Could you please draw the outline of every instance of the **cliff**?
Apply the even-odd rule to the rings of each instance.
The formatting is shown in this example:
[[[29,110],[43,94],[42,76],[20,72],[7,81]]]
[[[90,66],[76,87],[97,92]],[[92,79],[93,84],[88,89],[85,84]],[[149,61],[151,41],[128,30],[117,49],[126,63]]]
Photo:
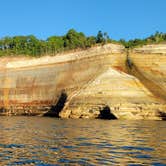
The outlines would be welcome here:
[[[165,94],[165,69],[164,64],[166,61],[165,55],[166,51],[166,45],[146,46],[127,52],[123,46],[115,44],[109,44],[102,46],[98,46],[85,50],[62,54],[52,57],[47,56],[39,58],[1,58],[0,61],[0,99],[1,115],[50,115],[65,118],[85,118],[128,119],[157,119],[155,120],[165,119],[166,115]]]

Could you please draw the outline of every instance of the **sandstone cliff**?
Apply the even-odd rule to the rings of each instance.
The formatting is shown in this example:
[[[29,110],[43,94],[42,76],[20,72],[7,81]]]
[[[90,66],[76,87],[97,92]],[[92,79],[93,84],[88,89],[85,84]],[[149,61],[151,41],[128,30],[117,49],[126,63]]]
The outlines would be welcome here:
[[[129,119],[157,119],[155,120],[165,119],[166,115],[166,97],[165,92],[166,88],[165,83],[166,73],[164,65],[166,61],[165,55],[166,53],[166,45],[146,46],[127,52],[123,46],[115,44],[106,44],[108,45],[94,47],[89,49],[72,53],[60,54],[56,56],[52,57],[47,56],[35,59],[29,58],[19,59],[21,58],[0,58],[0,78],[0,99],[1,115],[52,115],[64,118],[88,118]]]

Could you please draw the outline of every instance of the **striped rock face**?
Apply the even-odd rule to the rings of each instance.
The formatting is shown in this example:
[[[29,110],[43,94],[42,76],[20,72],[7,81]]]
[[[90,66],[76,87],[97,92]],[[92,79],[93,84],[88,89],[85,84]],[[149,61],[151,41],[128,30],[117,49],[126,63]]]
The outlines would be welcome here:
[[[93,80],[86,85],[78,94],[72,97],[70,101],[65,108],[60,114],[61,117],[68,118],[96,118],[101,117],[101,113],[107,108],[110,113],[110,119],[114,114],[114,118],[121,119],[142,119],[161,120],[166,119],[166,81],[166,45],[149,45],[128,52],[126,55],[126,59],[123,64],[126,64],[126,70],[121,70],[117,67],[111,65],[101,74]]]
[[[56,56],[52,57],[47,56],[40,58],[12,58],[1,58],[0,69],[1,67],[0,76],[0,106],[2,115],[6,115],[10,114],[14,115],[31,114],[31,115],[42,114],[40,115],[47,113],[58,101],[63,90],[69,96],[77,91],[82,88],[82,86],[92,79],[98,75],[110,65],[121,66],[125,59],[124,50],[123,46],[110,44],[100,47],[96,47],[83,51],[79,51],[72,53],[60,54]]]
[[[155,51],[150,51],[155,47],[147,46],[127,53],[123,46],[115,44],[109,44],[102,46],[97,46],[86,50],[60,54],[53,57],[46,56],[39,58],[27,58],[23,57],[13,58],[1,58],[0,65],[0,115],[49,115],[64,118],[86,118],[125,119],[164,119],[166,114],[165,95],[165,71],[164,64],[166,61],[164,49],[165,49],[166,45],[162,45],[162,49],[156,45]],[[161,52],[157,53],[157,48]]]

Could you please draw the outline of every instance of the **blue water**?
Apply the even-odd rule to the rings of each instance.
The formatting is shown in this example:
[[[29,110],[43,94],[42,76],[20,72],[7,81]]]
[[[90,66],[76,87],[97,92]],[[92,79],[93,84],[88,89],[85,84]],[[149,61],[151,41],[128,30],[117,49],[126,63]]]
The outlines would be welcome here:
[[[137,166],[141,165],[166,166],[166,121],[141,121],[99,120],[64,120],[52,118],[40,117],[0,117],[0,165],[4,166],[27,165],[47,166],[62,165],[122,165]]]

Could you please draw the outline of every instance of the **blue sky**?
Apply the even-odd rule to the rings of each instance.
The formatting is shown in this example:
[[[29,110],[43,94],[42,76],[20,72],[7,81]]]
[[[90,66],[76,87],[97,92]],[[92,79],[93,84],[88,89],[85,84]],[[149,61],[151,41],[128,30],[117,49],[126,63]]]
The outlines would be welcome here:
[[[63,35],[71,28],[84,32],[87,35],[96,35],[99,30],[101,30],[108,33],[111,38],[116,39],[125,38],[123,39],[142,38],[146,37],[157,31],[166,32],[166,0],[0,0],[0,37],[6,36],[23,35],[27,35],[32,34],[38,37],[38,38],[45,39],[49,36],[54,35]]]

